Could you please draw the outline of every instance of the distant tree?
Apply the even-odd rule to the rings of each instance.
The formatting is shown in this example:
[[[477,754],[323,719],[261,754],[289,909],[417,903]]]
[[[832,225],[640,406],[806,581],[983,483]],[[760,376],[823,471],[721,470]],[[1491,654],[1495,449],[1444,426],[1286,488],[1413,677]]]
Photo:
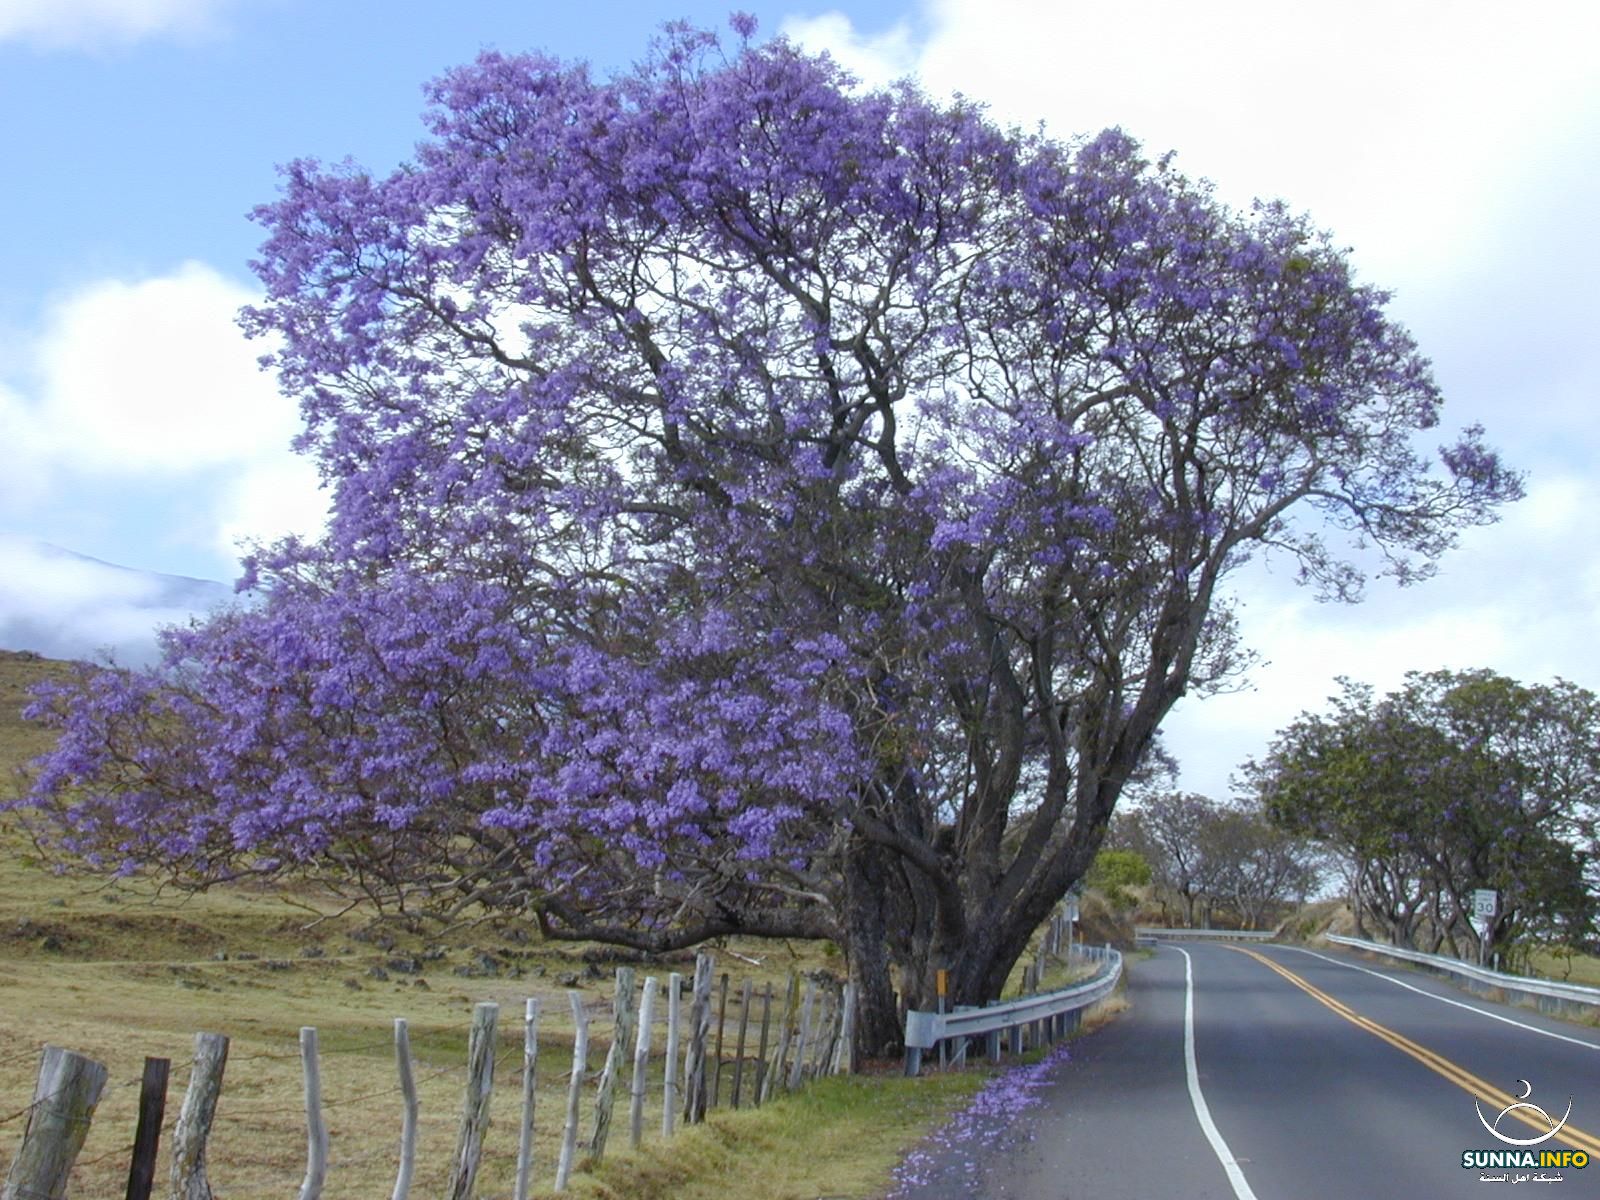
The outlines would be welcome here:
[[[954,1003],[994,998],[1034,930],[1093,862],[1118,799],[1177,698],[1213,687],[1245,664],[1223,580],[1258,551],[1277,550],[1326,596],[1356,599],[1364,580],[1343,539],[1402,582],[1426,576],[1463,527],[1486,521],[1520,486],[1469,428],[1431,469],[1412,439],[1436,424],[1441,400],[1423,359],[1329,238],[1279,204],[1237,214],[1115,130],[1069,144],[994,126],[974,104],[933,102],[908,85],[870,95],[784,40],[757,45],[740,17],[738,45],[673,26],[637,70],[608,80],[550,58],[489,55],[436,81],[417,161],[381,179],[350,166],[289,165],[281,198],[261,209],[263,305],[246,315],[307,421],[298,445],[317,459],[334,503],[327,535],[259,553],[245,579],[259,603],[172,637],[156,674],[98,674],[41,702],[63,736],[30,793],[41,835],[96,862],[164,869],[190,881],[300,870],[445,919],[486,906],[537,918],[548,935],[665,950],[723,934],[828,936],[844,949],[861,992],[863,1045],[876,1052],[899,1039],[893,977],[911,1005],[931,1003],[936,972],[947,968]]]
[[[1142,799],[1138,806],[1118,814],[1113,844],[1124,852],[1148,858],[1156,885],[1180,905],[1184,925],[1191,926],[1219,902],[1230,905],[1247,928],[1257,928],[1271,909],[1301,901],[1316,888],[1320,875],[1319,855],[1308,839],[1290,833],[1273,824],[1260,807],[1221,803],[1199,794],[1170,791]]]
[[[1488,935],[1491,950],[1559,929],[1577,938],[1592,935],[1593,889],[1583,823],[1600,796],[1600,704],[1592,693],[1566,682],[1526,686],[1488,671],[1409,674],[1405,686],[1379,701],[1370,688],[1347,681],[1328,715],[1303,715],[1279,735],[1268,755],[1248,770],[1259,796],[1283,828],[1322,841],[1349,860],[1358,921],[1371,922],[1397,943],[1462,954],[1482,948],[1471,920],[1473,890],[1490,887],[1500,894],[1500,908]]]
[[[1224,842],[1216,836],[1225,810],[1218,802],[1200,794],[1172,791],[1147,798],[1129,818],[1131,826],[1139,831],[1131,836],[1152,849],[1151,864],[1157,886],[1174,898],[1181,908],[1184,927],[1194,927],[1198,907],[1213,896],[1225,870]]]
[[[1087,885],[1102,892],[1116,909],[1127,909],[1136,902],[1129,889],[1149,885],[1153,877],[1150,865],[1142,855],[1132,849],[1118,849],[1103,845],[1083,880]]]
[[[1207,857],[1214,863],[1213,891],[1232,905],[1245,929],[1260,929],[1268,913],[1291,904],[1301,904],[1316,890],[1321,878],[1320,856],[1308,839],[1292,834],[1272,822],[1264,812],[1254,807],[1230,807],[1222,810],[1204,834]]]

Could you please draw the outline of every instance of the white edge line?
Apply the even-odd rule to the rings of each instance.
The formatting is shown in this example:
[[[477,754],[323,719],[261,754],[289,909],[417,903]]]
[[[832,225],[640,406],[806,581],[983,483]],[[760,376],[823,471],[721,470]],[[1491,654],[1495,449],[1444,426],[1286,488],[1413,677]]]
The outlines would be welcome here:
[[[1188,952],[1179,947],[1173,946],[1185,958],[1186,970],[1185,1026],[1185,1062],[1189,1095],[1202,1131],[1219,1159],[1238,1200],[1257,1200],[1242,1172],[1235,1157],[1215,1125],[1199,1085],[1194,1032],[1194,993],[1192,961]]]
[[[1332,964],[1349,969],[1362,972],[1436,1001],[1456,1007],[1544,1036],[1600,1052],[1600,1044],[1543,1029],[1480,1007],[1442,996],[1389,975],[1302,947],[1290,946],[1284,948],[1298,951]]]

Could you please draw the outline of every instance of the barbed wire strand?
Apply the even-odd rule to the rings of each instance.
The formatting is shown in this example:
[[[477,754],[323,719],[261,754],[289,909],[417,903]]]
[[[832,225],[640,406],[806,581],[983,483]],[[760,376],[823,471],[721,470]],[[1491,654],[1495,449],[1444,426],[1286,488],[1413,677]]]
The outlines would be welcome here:
[[[131,1155],[136,1147],[136,1143],[130,1142],[124,1146],[115,1148],[93,1158],[77,1162],[74,1169],[92,1166],[118,1155]]]
[[[0,1125],[7,1124],[31,1113],[35,1108],[53,1102],[65,1093],[69,1084],[48,1095],[35,1100],[23,1108],[5,1117],[0,1117]],[[100,1098],[102,1101],[109,1092],[132,1086],[138,1086],[142,1080],[133,1080],[120,1083],[110,1083],[102,1089]]]

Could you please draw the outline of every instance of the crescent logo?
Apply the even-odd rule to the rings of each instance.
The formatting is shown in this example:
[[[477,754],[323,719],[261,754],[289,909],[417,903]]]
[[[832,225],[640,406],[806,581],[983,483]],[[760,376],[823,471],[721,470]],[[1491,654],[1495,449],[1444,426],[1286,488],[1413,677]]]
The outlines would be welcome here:
[[[1485,1118],[1478,1099],[1474,1097],[1474,1106],[1481,1124],[1498,1140],[1509,1145],[1522,1147],[1538,1145],[1555,1136],[1564,1126],[1570,1114],[1573,1102],[1571,1097],[1560,1121],[1556,1122],[1538,1105],[1527,1102],[1532,1093],[1532,1084],[1520,1078],[1517,1083],[1524,1085],[1519,1099],[1501,1110],[1492,1124]],[[1536,1115],[1549,1129],[1541,1135],[1529,1138],[1515,1138],[1500,1132],[1498,1126],[1508,1113],[1520,1110]]]

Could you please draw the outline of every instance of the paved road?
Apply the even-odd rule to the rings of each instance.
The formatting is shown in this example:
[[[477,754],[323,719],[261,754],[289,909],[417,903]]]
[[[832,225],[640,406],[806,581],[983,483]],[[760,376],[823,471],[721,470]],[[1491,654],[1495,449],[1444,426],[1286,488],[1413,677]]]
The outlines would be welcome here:
[[[1045,1103],[993,1135],[938,1149],[905,1195],[934,1200],[981,1197],[1033,1200],[1345,1200],[1356,1197],[1433,1198],[1498,1195],[1500,1187],[1549,1184],[1556,1198],[1600,1197],[1600,1032],[1485,1001],[1415,972],[1378,967],[1344,954],[1284,947],[1162,944],[1149,959],[1130,959],[1130,1012],[1077,1043],[1044,1090]],[[1584,1169],[1463,1169],[1464,1150],[1516,1150],[1496,1140],[1478,1120],[1474,1096],[1490,1123],[1523,1093],[1522,1080],[1532,1083],[1527,1103],[1540,1105],[1558,1121],[1572,1100],[1566,1127],[1533,1150],[1586,1149],[1594,1160]],[[1498,1122],[1506,1135],[1530,1139],[1548,1128],[1518,1124],[1515,1112]]]

